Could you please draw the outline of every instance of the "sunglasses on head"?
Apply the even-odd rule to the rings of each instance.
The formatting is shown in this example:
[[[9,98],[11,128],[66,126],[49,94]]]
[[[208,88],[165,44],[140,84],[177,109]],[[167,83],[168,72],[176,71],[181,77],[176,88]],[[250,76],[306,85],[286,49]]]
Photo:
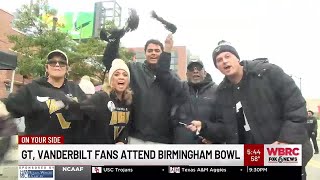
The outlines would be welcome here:
[[[189,72],[190,71],[194,71],[194,70],[196,67],[198,71],[201,71],[203,69],[202,65],[198,64],[193,64],[191,65],[187,68]]]
[[[57,63],[58,63],[60,67],[66,67],[67,66],[67,62],[63,60],[57,60],[52,59],[48,60],[47,64],[51,66],[51,67],[55,67]]]

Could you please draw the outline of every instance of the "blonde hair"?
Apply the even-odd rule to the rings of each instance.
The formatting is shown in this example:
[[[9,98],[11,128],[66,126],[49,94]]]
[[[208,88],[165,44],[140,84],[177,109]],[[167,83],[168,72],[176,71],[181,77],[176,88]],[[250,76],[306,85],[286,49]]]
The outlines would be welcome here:
[[[132,103],[133,92],[128,86],[127,89],[123,92],[122,97],[122,101],[123,99],[126,103],[126,105],[131,105]],[[102,90],[108,94],[110,97],[110,93],[112,92],[115,92],[115,90],[109,83],[109,79],[110,78],[106,77],[102,86]],[[112,80],[112,77],[111,78]]]

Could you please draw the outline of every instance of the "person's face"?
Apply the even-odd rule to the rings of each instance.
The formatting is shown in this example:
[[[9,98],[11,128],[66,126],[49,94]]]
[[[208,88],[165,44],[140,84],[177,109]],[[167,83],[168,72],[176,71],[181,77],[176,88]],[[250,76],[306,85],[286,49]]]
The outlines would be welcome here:
[[[64,78],[67,72],[67,64],[66,60],[65,60],[60,56],[53,56],[52,59],[48,60],[47,64],[46,65],[46,72],[48,73],[48,77],[55,78],[55,79]]]
[[[206,77],[206,73],[204,69],[201,64],[196,63],[192,63],[188,68],[187,71],[186,75],[187,75],[188,82],[191,82],[195,84],[198,83],[202,82],[205,78]]]
[[[150,64],[156,64],[160,56],[160,55],[162,52],[160,45],[150,43],[147,47],[146,50],[145,54],[147,62]]]
[[[216,65],[220,72],[226,76],[228,77],[229,76],[231,77],[236,75],[239,74],[240,71],[242,71],[241,64],[240,66],[239,60],[236,56],[229,52],[221,52],[216,58]]]
[[[310,112],[308,112],[308,117],[312,117],[312,113]]]
[[[127,72],[121,69],[117,70],[113,73],[111,80],[111,87],[117,92],[123,92],[128,88],[129,84],[129,77]]]

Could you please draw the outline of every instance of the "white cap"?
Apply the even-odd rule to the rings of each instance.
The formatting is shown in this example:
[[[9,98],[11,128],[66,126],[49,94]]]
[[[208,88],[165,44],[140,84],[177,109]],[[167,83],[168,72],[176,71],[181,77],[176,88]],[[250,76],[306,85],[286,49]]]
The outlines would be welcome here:
[[[129,82],[130,80],[130,73],[129,69],[127,65],[123,60],[119,59],[115,59],[112,61],[112,65],[109,71],[109,75],[108,77],[109,81],[109,85],[111,85],[111,80],[112,76],[116,70],[117,71],[119,69],[121,69],[127,72],[128,74]]]
[[[48,53],[47,58],[48,61],[50,59],[56,54],[62,55],[65,59],[68,65],[68,58],[65,52],[62,51],[58,49],[57,49],[55,50],[54,50]]]

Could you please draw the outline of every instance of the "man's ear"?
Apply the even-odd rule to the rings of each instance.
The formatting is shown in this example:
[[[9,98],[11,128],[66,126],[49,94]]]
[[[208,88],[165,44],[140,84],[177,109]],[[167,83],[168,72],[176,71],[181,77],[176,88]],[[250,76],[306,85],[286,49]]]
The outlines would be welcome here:
[[[204,69],[204,77],[206,77],[207,73]]]

